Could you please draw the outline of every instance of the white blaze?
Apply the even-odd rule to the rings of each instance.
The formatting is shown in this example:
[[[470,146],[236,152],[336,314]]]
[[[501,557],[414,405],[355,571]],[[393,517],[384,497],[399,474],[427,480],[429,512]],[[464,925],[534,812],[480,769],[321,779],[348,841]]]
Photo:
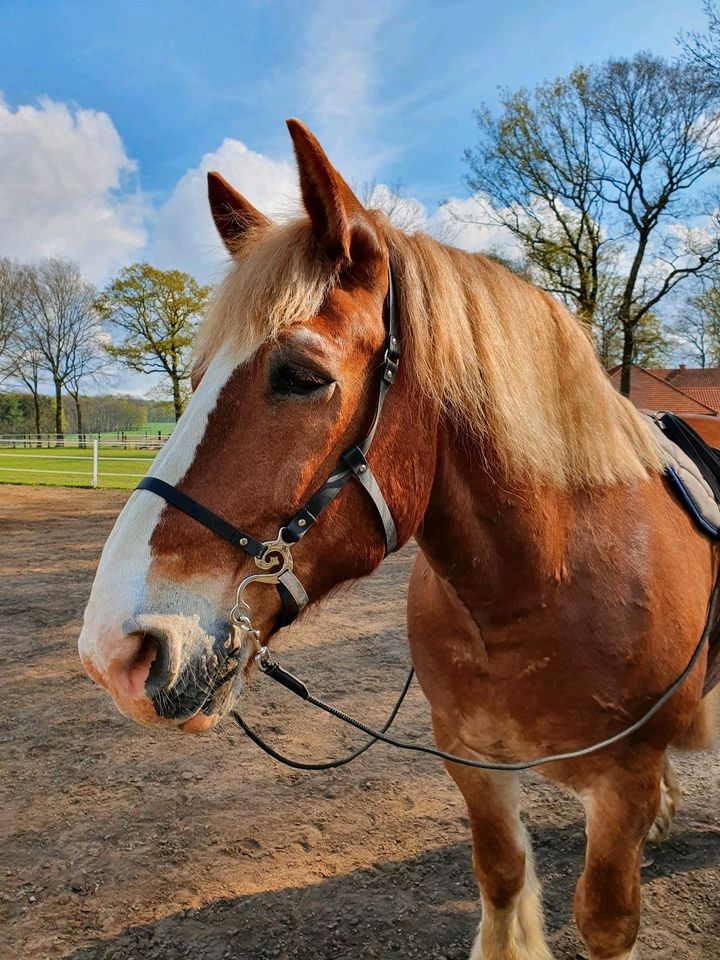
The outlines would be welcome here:
[[[123,624],[143,611],[147,576],[151,561],[150,540],[166,502],[150,491],[134,491],[122,510],[104,547],[84,617],[84,623],[79,642],[80,656],[89,658],[99,670],[103,671],[111,657],[123,657],[122,642],[125,632]],[[148,473],[174,485],[180,482],[193,462],[197,448],[204,435],[209,417],[216,405],[220,392],[238,365],[248,359],[248,355],[239,357],[224,350],[214,357],[171,437],[155,459]],[[176,599],[169,584],[169,596],[163,598],[163,612],[175,611],[181,632],[187,631],[187,590],[178,590]]]

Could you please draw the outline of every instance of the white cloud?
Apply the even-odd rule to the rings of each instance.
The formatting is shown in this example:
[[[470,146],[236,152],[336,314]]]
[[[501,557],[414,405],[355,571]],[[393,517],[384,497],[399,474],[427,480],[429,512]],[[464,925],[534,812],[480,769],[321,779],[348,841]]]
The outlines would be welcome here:
[[[383,183],[372,185],[359,193],[360,198],[365,205],[383,210],[394,225],[408,232],[423,231],[441,241],[471,252],[490,252],[512,259],[519,256],[522,251],[510,231],[505,228],[491,223],[492,210],[488,198],[452,198],[441,205],[432,213],[416,198],[397,193]]]
[[[378,144],[377,127],[385,108],[379,103],[378,86],[383,74],[382,49],[382,29],[393,12],[394,2],[386,2],[381,10],[363,0],[354,0],[341,6],[331,0],[320,0],[315,6],[304,37],[304,53],[298,79],[311,125],[337,168],[347,177],[373,177],[394,151]]]
[[[101,286],[120,268],[134,260],[146,259],[161,267],[184,269],[204,281],[218,281],[229,259],[214,229],[207,202],[206,172],[216,169],[267,216],[281,220],[298,212],[300,204],[297,174],[288,139],[287,158],[278,160],[254,151],[238,140],[227,139],[180,178],[167,201],[154,209],[140,187],[140,171],[128,154],[118,132],[108,114],[41,98],[36,103],[12,109],[0,98],[0,254],[27,262],[54,255],[76,260],[87,277]],[[358,9],[353,17],[335,22],[329,5],[323,2],[312,23],[319,39],[305,61],[307,85],[305,92],[319,120],[320,137],[344,175],[372,176],[385,158],[371,148],[376,118],[373,44],[383,20]],[[431,213],[416,197],[398,195],[382,182],[373,186],[371,198],[359,192],[366,203],[388,209],[397,225],[409,230],[424,230],[468,250],[494,250],[512,256],[512,243],[501,229],[457,222],[450,210],[462,218],[479,217],[476,200],[452,200]],[[118,369],[104,388],[145,395],[157,380]]]
[[[294,162],[273,159],[250,149],[238,140],[226,139],[217,150],[204,155],[197,166],[187,171],[176,185],[171,196],[157,213],[153,242],[147,258],[161,268],[180,268],[205,281],[218,281],[228,261],[226,251],[218,237],[208,208],[206,175],[209,170],[217,170],[242,194],[265,214],[279,221],[299,212],[300,204],[297,176]],[[472,198],[449,200],[431,214],[418,198],[397,194],[384,183],[374,183],[357,189],[361,200],[368,206],[385,210],[395,225],[410,232],[421,230],[468,251],[491,251],[510,258],[519,255],[519,249],[510,232],[501,227],[468,221],[488,219],[487,204]]]
[[[88,278],[101,283],[109,273],[136,255],[146,244],[144,199],[135,185],[136,164],[127,156],[121,139],[107,113],[75,108],[43,98],[35,106],[25,105],[13,110],[0,98],[0,254],[21,260],[33,260],[46,256],[62,256],[78,261]]]
[[[171,196],[158,212],[153,243],[149,259],[162,268],[177,267],[203,279],[215,280],[227,262],[225,250],[216,233],[208,207],[206,173],[211,170],[217,170],[242,194],[261,211],[272,218],[283,218],[298,210],[299,190],[295,166],[287,161],[277,161],[251,150],[238,140],[226,139],[216,151],[204,155],[197,167],[189,169],[177,183]]]
[[[77,260],[88,277],[101,284],[114,271],[134,259],[145,257],[163,268],[179,267],[203,279],[217,280],[228,259],[215,231],[207,204],[206,173],[217,169],[248,199],[269,216],[281,219],[298,209],[299,194],[294,162],[274,159],[253,150],[238,140],[227,139],[180,178],[168,200],[153,213],[138,186],[138,172],[108,114],[69,106],[46,99],[13,110],[0,99],[0,254],[27,261],[54,254]],[[372,126],[370,56],[362,52],[375,36],[381,20],[358,15],[326,30],[307,65],[322,61],[326,66],[314,72],[311,94],[331,131],[346,127],[347,110],[351,108],[358,121],[353,137],[359,137]],[[436,234],[467,250],[494,250],[511,256],[516,249],[509,234],[501,228],[456,220],[485,219],[476,199],[452,199],[431,214],[417,198],[397,195],[384,184],[375,184],[369,204],[392,208],[399,225]],[[153,240],[148,246],[146,226],[153,219]],[[316,23],[331,15],[324,6],[318,13]],[[349,38],[354,30],[360,41],[352,51]],[[321,59],[332,47],[334,62]]]
[[[517,242],[508,229],[492,223],[491,202],[485,198],[468,197],[463,199],[450,199],[436,210],[428,220],[428,231],[442,236],[450,233],[451,237],[450,241],[453,245],[470,252],[491,252],[508,259],[513,259],[519,256],[521,251]]]

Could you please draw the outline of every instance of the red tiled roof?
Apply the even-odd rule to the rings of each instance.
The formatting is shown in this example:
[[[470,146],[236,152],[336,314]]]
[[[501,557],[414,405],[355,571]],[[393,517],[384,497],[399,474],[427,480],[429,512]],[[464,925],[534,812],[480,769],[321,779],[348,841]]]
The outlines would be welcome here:
[[[680,388],[685,394],[709,407],[717,413],[720,412],[720,386],[685,386]]]
[[[655,373],[632,364],[630,391],[630,398],[636,407],[645,410],[665,410],[679,414],[693,414],[716,415],[716,410],[672,385]],[[616,389],[620,388],[621,366],[616,366],[610,373],[611,379]]]
[[[682,367],[667,369],[651,369],[650,372],[661,377],[678,389],[683,390],[690,387],[694,388],[707,387],[720,388],[720,368],[716,367],[710,368],[695,368]]]

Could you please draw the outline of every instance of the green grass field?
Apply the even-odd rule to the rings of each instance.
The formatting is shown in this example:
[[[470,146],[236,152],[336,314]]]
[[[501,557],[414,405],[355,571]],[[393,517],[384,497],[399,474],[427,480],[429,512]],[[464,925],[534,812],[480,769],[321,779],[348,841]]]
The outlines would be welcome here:
[[[134,439],[141,439],[146,436],[153,439],[159,435],[166,437],[170,435],[176,425],[174,422],[149,422],[144,428],[135,430],[124,431],[125,437],[130,441]],[[90,439],[99,437],[102,440],[118,440],[122,431],[104,431],[99,434],[95,433],[87,433],[86,436]],[[77,433],[67,432],[64,435],[68,442],[77,442],[78,438]],[[43,434],[43,443],[46,443],[49,435]]]
[[[92,450],[68,446],[61,449],[9,449],[0,445],[0,483],[58,486],[91,486],[92,468]],[[104,448],[99,451],[98,466],[98,488],[132,489],[147,471],[157,451]]]

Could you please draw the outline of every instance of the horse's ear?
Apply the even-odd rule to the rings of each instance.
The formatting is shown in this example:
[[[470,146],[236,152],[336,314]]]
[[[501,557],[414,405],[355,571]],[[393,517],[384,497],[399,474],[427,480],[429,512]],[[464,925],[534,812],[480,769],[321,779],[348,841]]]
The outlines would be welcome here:
[[[317,240],[332,262],[338,266],[362,266],[363,259],[380,257],[382,249],[377,230],[364,208],[347,184],[331,164],[317,140],[303,124],[295,119],[289,119],[287,125],[292,139],[298,166],[301,190],[304,205],[312,223]]]
[[[268,226],[270,221],[241,195],[217,172],[208,172],[208,195],[211,212],[218,232],[226,247],[231,254],[235,252],[242,237],[250,228],[262,228]]]

